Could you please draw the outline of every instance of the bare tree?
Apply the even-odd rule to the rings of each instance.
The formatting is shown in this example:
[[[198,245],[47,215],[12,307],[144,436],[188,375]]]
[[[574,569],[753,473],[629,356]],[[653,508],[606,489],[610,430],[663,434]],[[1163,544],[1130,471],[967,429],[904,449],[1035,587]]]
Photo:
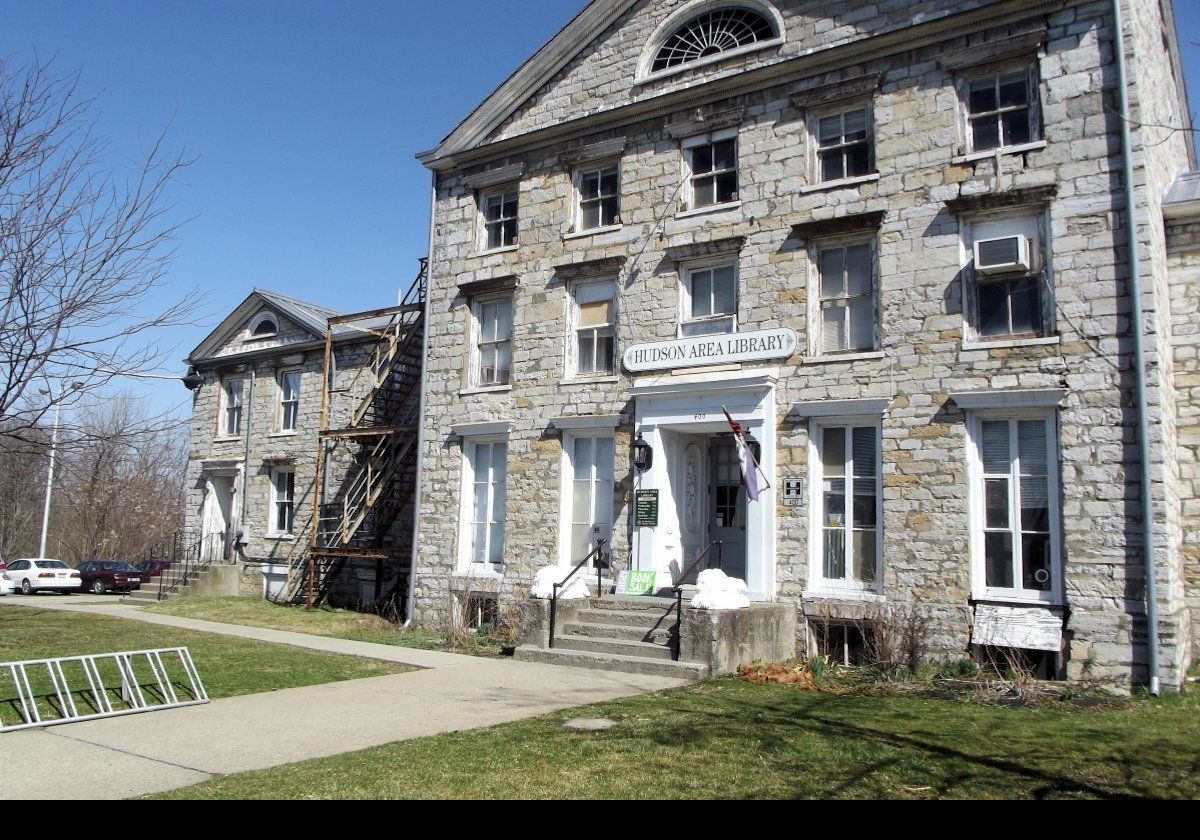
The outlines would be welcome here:
[[[39,424],[58,401],[77,402],[119,377],[156,368],[163,357],[152,336],[156,330],[185,323],[194,296],[162,309],[151,309],[153,294],[162,283],[174,253],[173,237],[179,226],[170,220],[166,191],[173,178],[192,161],[167,151],[161,133],[126,176],[111,168],[108,145],[94,135],[96,102],[80,94],[78,74],[57,75],[51,64],[34,61],[24,68],[0,61],[0,436],[36,442]],[[80,384],[75,388],[45,388],[50,379]]]

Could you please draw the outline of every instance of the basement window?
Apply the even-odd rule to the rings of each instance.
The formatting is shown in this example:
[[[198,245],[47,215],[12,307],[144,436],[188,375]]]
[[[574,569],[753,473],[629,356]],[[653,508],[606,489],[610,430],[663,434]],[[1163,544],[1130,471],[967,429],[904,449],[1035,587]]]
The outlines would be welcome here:
[[[810,656],[819,656],[844,667],[858,667],[868,664],[868,649],[867,630],[862,626],[855,623],[816,621],[809,621],[809,640]]]
[[[467,630],[478,633],[488,634],[495,628],[498,620],[498,602],[495,597],[478,595],[470,595],[467,600],[464,618],[464,623]]]

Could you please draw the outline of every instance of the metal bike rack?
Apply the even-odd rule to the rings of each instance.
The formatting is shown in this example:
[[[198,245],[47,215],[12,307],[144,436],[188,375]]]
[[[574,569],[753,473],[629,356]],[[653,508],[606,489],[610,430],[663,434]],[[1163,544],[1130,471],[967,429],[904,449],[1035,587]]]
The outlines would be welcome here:
[[[0,663],[0,700],[7,700],[18,712],[22,722],[6,724],[2,716],[8,709],[0,705],[0,733],[205,704],[209,699],[187,647],[172,648]],[[68,681],[68,669],[75,670],[74,665],[81,671],[86,684],[73,688]],[[30,678],[31,671],[35,679],[44,674],[49,680],[49,692],[37,692]],[[114,666],[120,683],[105,686],[101,668],[111,671]],[[4,674],[8,674],[16,693],[10,701],[6,690]],[[177,681],[166,665],[177,662],[183,674]],[[150,673],[147,682],[140,682],[135,665]],[[56,716],[48,717],[45,712],[53,712]],[[119,696],[111,694],[119,689]]]

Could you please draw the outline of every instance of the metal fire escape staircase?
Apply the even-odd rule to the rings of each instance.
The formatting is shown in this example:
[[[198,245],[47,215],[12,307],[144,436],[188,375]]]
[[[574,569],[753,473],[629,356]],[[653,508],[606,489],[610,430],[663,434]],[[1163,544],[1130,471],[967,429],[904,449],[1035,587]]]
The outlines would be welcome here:
[[[326,601],[348,560],[374,561],[376,569],[376,604],[383,600],[381,588],[387,567],[396,570],[394,592],[407,583],[411,553],[403,535],[397,533],[396,522],[415,497],[417,477],[417,444],[424,345],[427,260],[421,260],[421,272],[398,307],[329,319],[325,347],[325,371],[314,489],[317,500],[308,553],[291,566],[287,590],[288,601],[314,607]],[[369,363],[362,364],[348,384],[339,379],[334,352],[335,332],[347,328],[376,337]]]

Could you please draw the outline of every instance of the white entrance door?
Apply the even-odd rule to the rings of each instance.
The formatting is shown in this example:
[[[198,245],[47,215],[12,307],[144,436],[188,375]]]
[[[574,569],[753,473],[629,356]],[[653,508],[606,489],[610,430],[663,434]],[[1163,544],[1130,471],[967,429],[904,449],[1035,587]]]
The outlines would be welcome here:
[[[718,435],[711,439],[708,497],[708,526],[710,542],[718,540],[722,542],[720,549],[721,568],[731,577],[746,580],[746,560],[747,496],[741,484],[740,465],[734,440],[730,435]]]
[[[208,483],[209,487],[201,553],[208,562],[219,562],[226,558],[227,546],[234,520],[234,494],[235,478],[231,476],[211,476]]]

